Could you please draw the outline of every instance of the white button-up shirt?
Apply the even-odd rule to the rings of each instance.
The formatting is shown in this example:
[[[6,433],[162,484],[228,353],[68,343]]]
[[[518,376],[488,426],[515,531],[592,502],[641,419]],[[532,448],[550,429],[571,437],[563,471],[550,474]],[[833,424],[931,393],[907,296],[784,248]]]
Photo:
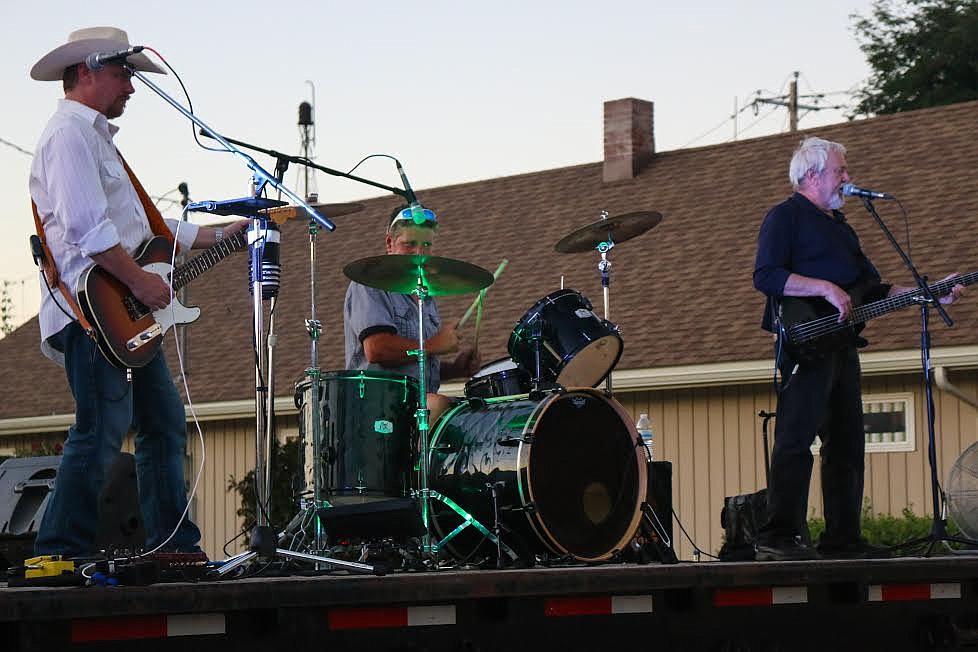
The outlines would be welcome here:
[[[113,136],[118,130],[102,113],[75,101],[62,98],[56,112],[49,121],[36,146],[29,181],[30,193],[37,207],[47,242],[63,283],[74,294],[81,274],[95,263],[90,257],[118,245],[133,256],[141,245],[153,236],[144,209],[113,144]],[[50,358],[62,363],[63,357],[46,344],[46,339],[66,326],[74,317],[56,286],[50,293],[41,277],[41,303],[39,317],[42,351]],[[167,226],[178,235],[181,247],[190,248],[197,235],[199,226],[167,218]]]

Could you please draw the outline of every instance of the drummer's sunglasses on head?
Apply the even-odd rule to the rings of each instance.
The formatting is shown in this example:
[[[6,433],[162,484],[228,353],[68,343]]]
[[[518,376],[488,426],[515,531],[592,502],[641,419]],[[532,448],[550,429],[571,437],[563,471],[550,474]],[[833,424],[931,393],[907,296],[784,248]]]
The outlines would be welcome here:
[[[414,208],[411,207],[403,209],[391,223],[401,220],[412,221],[416,224],[420,225],[429,222],[437,225],[437,217],[434,211],[419,206]]]

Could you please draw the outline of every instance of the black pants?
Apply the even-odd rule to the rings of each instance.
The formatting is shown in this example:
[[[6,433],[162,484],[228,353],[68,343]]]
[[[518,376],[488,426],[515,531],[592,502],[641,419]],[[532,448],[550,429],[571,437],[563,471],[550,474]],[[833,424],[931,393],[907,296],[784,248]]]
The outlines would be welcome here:
[[[775,442],[772,457],[767,521],[760,532],[762,543],[776,544],[779,539],[801,535],[807,539],[807,506],[813,458],[810,448],[817,434],[823,443],[820,450],[824,516],[826,527],[820,542],[831,544],[851,542],[859,538],[863,492],[865,447],[860,378],[860,366],[856,348],[850,347],[834,353],[815,363],[799,366],[778,398]],[[795,363],[783,360],[782,374],[790,374]]]

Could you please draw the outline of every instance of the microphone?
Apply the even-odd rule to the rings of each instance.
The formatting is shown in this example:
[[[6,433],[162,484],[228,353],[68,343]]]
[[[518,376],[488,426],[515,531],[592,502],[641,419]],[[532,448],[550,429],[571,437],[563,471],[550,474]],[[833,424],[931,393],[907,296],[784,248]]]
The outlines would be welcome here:
[[[182,197],[180,204],[181,204],[181,207],[186,207],[190,202],[188,187],[188,183],[184,182],[179,183],[177,188]]]
[[[248,243],[252,250],[252,257],[249,268],[249,291],[253,297],[257,263],[257,279],[261,286],[262,299],[267,300],[277,296],[279,291],[281,270],[280,261],[280,243],[281,235],[279,227],[275,222],[267,220],[253,220],[248,229]]]
[[[887,193],[879,192],[858,187],[851,183],[846,183],[841,188],[842,194],[848,196],[853,196],[872,199],[879,199],[890,200],[894,199],[893,195]]]
[[[419,225],[425,223],[424,210],[415,195],[408,179],[399,161],[395,158],[395,163],[403,184],[407,200],[412,213],[412,218],[415,224]]]
[[[101,70],[108,64],[124,61],[130,56],[141,52],[145,46],[133,46],[131,48],[114,52],[100,53],[92,53],[86,58],[85,63],[88,68],[93,71],[97,71]]]

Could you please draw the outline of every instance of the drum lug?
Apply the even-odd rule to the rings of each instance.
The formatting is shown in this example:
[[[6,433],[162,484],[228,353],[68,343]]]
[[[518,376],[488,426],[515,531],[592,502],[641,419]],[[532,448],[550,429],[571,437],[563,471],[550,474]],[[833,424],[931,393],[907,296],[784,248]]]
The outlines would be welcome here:
[[[522,438],[507,437],[498,439],[495,444],[504,447],[517,447],[523,443],[528,444],[532,444],[533,439],[533,435],[528,435]]]
[[[468,403],[468,407],[473,411],[478,411],[482,410],[486,408],[488,404],[484,398],[480,397],[470,397],[467,399]]]

